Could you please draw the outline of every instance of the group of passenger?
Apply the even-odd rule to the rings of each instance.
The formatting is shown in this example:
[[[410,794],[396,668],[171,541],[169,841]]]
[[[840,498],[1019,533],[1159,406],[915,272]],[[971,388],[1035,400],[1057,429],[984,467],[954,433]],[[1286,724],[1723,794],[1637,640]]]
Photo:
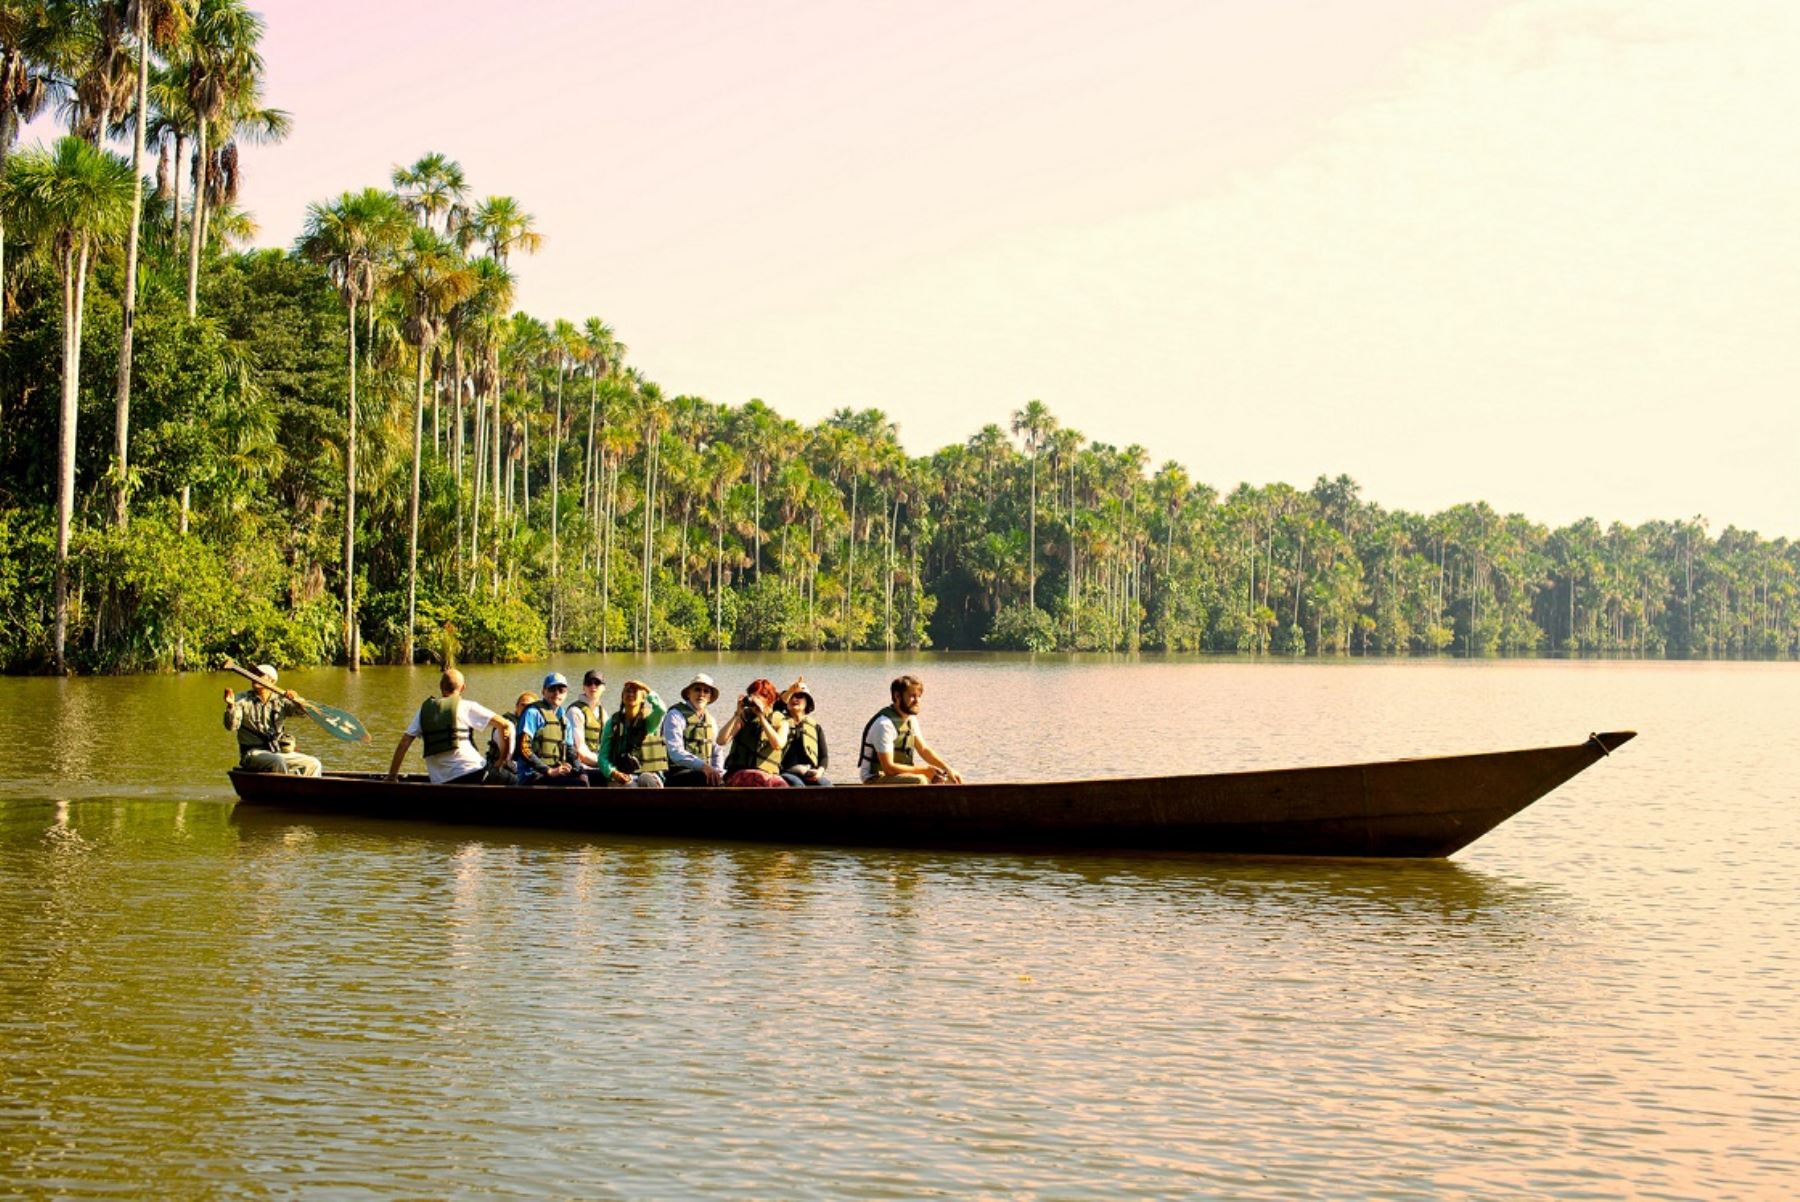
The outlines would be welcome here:
[[[396,779],[410,747],[420,741],[429,781],[444,784],[494,783],[548,787],[828,787],[829,750],[810,689],[802,677],[780,691],[767,677],[754,679],[737,698],[721,723],[717,705],[722,692],[707,673],[695,673],[670,707],[643,680],[627,680],[610,715],[602,704],[607,682],[597,669],[584,672],[580,694],[571,699],[569,680],[557,671],[545,676],[540,693],[520,693],[509,718],[465,696],[465,678],[449,667],[440,675],[438,695],[423,701],[394,748],[388,778]],[[926,744],[918,725],[924,684],[907,674],[892,681],[889,704],[867,721],[860,740],[857,775],[864,784],[961,783],[963,777]],[[225,726],[238,734],[241,770],[319,775],[320,761],[296,753],[282,719],[304,711],[295,693],[258,684],[245,696],[226,691]],[[258,671],[272,685],[277,679],[273,666],[259,664]],[[478,749],[477,738],[486,733],[487,753]]]

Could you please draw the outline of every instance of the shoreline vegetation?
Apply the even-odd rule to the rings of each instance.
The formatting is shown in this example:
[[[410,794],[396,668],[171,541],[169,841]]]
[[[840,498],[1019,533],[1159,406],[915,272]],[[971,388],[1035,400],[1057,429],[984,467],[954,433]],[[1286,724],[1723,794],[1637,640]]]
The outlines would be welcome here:
[[[1137,445],[1116,447],[1067,428],[1038,400],[927,456],[907,456],[888,413],[847,408],[808,428],[755,399],[733,406],[667,391],[628,362],[627,347],[603,319],[541,319],[515,310],[513,263],[544,243],[520,200],[474,192],[456,161],[435,152],[394,170],[390,184],[316,202],[291,250],[244,249],[258,231],[238,204],[242,142],[281,140],[292,119],[262,100],[261,19],[239,0],[0,2],[0,671],[121,672],[205,668],[226,655],[290,665],[529,660],[560,651],[890,649],[1222,652],[1257,655],[1532,655],[1784,659],[1800,654],[1799,544],[1693,520],[1551,528],[1475,501],[1429,515],[1382,509],[1348,476],[1219,491]],[[16,146],[23,121],[54,111],[69,131],[47,146]]]

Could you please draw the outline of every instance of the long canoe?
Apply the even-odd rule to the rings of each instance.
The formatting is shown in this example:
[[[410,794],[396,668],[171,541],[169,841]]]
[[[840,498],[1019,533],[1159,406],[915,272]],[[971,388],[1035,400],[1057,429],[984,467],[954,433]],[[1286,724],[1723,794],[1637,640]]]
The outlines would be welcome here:
[[[1453,854],[1634,737],[1633,731],[1593,734],[1579,744],[1522,750],[1320,767],[1156,777],[902,787],[845,785],[815,789],[590,789],[429,784],[424,777],[336,772],[313,777],[229,772],[241,802],[315,813],[453,823],[766,842],[936,848],[1164,852],[1333,857],[1444,857]]]

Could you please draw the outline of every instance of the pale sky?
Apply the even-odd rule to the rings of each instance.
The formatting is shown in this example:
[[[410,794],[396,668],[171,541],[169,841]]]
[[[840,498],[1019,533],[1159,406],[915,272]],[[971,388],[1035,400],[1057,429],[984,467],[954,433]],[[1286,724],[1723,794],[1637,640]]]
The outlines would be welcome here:
[[[1474,498],[1547,522],[1688,517],[1800,536],[1800,415],[1800,6],[1781,0],[1076,0],[636,2],[409,0],[253,0],[267,17],[268,101],[295,114],[288,143],[247,153],[245,199],[273,246],[292,241],[307,202],[373,183],[430,149],[459,158],[477,192],[514,194],[538,219],[545,250],[518,263],[522,306],[542,318],[603,316],[663,388],[736,404],[754,395],[807,423],[840,406],[884,408],[916,454],[962,439],[1035,397],[1087,436],[1178,461],[1215,487],[1351,473],[1380,504],[1427,511]]]

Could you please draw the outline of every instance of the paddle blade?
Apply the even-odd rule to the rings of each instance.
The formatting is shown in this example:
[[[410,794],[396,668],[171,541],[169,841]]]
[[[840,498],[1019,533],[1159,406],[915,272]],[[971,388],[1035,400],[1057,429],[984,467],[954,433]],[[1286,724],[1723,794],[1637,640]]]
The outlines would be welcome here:
[[[370,736],[361,723],[351,714],[323,704],[308,701],[304,703],[308,714],[316,723],[339,740],[349,742],[370,742]]]

